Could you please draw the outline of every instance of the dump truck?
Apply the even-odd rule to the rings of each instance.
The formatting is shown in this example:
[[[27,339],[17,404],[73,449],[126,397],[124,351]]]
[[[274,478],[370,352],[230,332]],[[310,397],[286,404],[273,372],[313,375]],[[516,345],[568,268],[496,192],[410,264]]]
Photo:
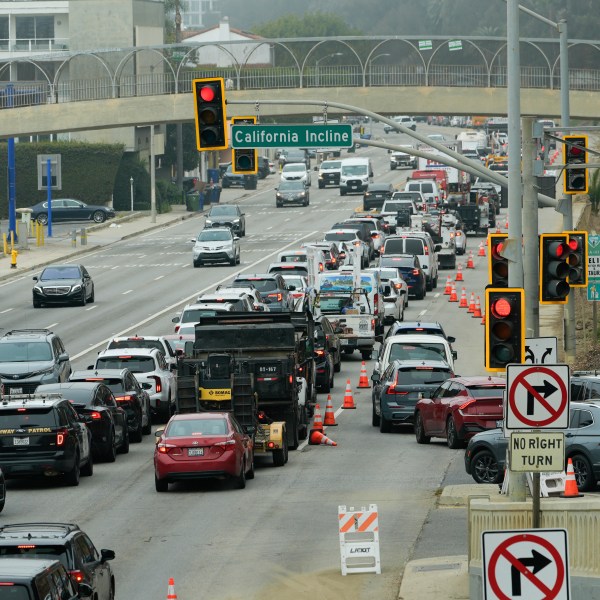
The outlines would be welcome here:
[[[178,378],[176,408],[177,413],[209,411],[232,411],[240,423],[254,438],[255,454],[272,453],[275,466],[282,466],[287,460],[288,449],[297,449],[300,439],[306,439],[315,399],[314,338],[314,324],[311,313],[224,313],[218,316],[202,318],[195,326],[194,342],[186,342],[186,352],[178,359]]]

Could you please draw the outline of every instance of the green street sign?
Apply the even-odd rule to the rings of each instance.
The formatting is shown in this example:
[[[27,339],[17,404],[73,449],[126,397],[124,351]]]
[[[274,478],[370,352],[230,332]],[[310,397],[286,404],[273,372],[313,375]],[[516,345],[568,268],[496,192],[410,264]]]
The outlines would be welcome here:
[[[323,124],[312,125],[231,125],[231,145],[233,149],[255,148],[288,147],[313,148],[332,148],[351,147],[354,143],[351,124]]]
[[[587,264],[588,274],[587,299],[589,301],[600,301],[600,235],[588,235],[588,266]]]
[[[449,51],[453,51],[462,50],[462,42],[463,41],[459,40],[448,41],[448,47]]]
[[[419,49],[420,50],[432,50],[432,42],[433,41],[429,40],[418,41]]]

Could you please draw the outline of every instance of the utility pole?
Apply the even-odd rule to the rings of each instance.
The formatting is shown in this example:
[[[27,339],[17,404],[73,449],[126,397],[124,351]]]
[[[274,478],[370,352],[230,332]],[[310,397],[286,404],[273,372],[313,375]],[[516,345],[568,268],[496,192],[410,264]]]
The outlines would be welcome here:
[[[181,193],[183,190],[183,142],[182,123],[177,121],[176,126],[176,185]],[[176,0],[175,25],[175,39],[176,43],[181,43],[182,39],[181,24],[182,20],[180,8],[180,0]]]

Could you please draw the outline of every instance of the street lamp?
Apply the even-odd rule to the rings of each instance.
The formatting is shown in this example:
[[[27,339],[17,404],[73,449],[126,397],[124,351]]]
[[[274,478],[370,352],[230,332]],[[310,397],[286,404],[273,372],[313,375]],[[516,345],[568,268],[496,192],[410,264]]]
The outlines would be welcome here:
[[[133,214],[134,208],[134,181],[133,177],[130,177],[130,208],[130,209]]]
[[[335,52],[337,53],[332,53],[321,58],[322,59],[317,59],[316,64],[316,87],[319,87],[320,83],[319,82],[319,66],[321,62],[327,59],[334,57],[342,56],[345,54],[341,52]]]
[[[372,65],[375,61],[376,60],[381,57],[387,57],[391,56],[390,53],[381,53],[379,54],[378,54],[369,61],[369,87],[371,87],[371,81]]]

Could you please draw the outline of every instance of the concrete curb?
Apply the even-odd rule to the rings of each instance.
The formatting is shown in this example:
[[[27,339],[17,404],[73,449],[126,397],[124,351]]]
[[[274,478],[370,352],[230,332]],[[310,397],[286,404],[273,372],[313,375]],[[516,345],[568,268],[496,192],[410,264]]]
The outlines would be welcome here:
[[[469,600],[469,583],[468,560],[466,555],[438,557],[410,561],[406,564],[400,587],[399,600],[433,599],[456,600]]]

